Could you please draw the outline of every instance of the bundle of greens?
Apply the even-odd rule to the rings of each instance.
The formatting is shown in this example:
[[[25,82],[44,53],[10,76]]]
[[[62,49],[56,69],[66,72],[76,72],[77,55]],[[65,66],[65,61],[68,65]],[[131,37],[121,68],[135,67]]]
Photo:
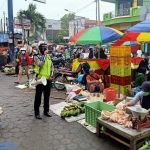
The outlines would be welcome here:
[[[148,141],[146,141],[144,145],[140,148],[137,150],[150,150],[150,140]]]
[[[85,102],[80,102],[78,103],[73,103],[72,105],[66,106],[64,108],[61,112],[61,117],[63,118],[67,117],[76,116],[80,114],[85,113]]]
[[[12,68],[4,69],[4,71],[7,75],[11,75],[15,74],[15,70],[12,66]]]

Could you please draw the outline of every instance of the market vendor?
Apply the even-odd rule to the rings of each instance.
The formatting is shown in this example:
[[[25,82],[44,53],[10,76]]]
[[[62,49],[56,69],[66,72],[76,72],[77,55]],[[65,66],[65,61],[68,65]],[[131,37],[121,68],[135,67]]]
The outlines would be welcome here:
[[[72,67],[72,71],[76,71],[80,65],[81,64],[83,63],[80,61],[80,54],[77,54],[75,59],[73,60]]]
[[[142,85],[142,83],[146,81],[146,70],[147,72],[146,67],[141,67],[138,72],[138,74],[136,78],[132,83],[131,81],[131,85],[135,87],[138,87]]]
[[[135,97],[129,102],[128,102],[124,105],[124,109],[129,106],[133,106],[137,104],[139,101],[141,106],[141,107],[146,109],[149,110],[150,110],[150,82],[144,82],[140,88],[141,88],[141,91],[135,95]]]
[[[104,89],[104,84],[102,83],[101,76],[94,72],[96,71],[92,68],[90,68],[89,71],[89,76],[88,74],[86,78],[88,86],[88,91],[89,89],[90,93],[98,92],[102,93]]]

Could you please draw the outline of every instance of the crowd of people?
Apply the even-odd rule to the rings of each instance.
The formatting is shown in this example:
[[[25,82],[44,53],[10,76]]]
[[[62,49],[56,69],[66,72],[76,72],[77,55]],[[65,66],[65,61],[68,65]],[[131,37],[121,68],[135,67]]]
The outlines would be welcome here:
[[[51,88],[51,82],[53,78],[54,73],[53,72],[54,70],[52,61],[50,57],[48,48],[46,43],[39,43],[38,48],[33,46],[31,51],[27,50],[27,47],[17,48],[16,49],[16,72],[15,76],[19,77],[18,78],[16,82],[14,83],[19,84],[24,70],[28,80],[29,82],[29,75],[28,66],[30,65],[34,66],[35,77],[38,81],[43,75],[46,78],[47,82],[46,86],[40,84],[36,86],[36,91],[34,105],[35,117],[38,119],[42,119],[39,109],[39,108],[41,104],[41,96],[43,91],[44,93],[44,115],[51,118],[51,114],[49,112],[49,100]],[[131,102],[127,103],[125,107],[134,105],[139,101],[141,102],[141,106],[146,109],[150,107],[147,103],[147,99],[149,99],[150,85],[149,58],[145,57],[138,49],[136,56],[134,53],[134,57],[143,57],[143,59],[139,65],[137,69],[137,75],[135,79],[131,84],[132,88],[134,88],[134,92],[136,96],[134,98]],[[82,59],[90,59],[97,58],[100,56],[101,59],[109,59],[107,49],[104,49],[100,48],[99,51],[92,48],[84,48],[80,47],[71,51],[70,52],[72,56],[74,56],[73,64],[83,64],[79,61]],[[104,89],[104,83],[103,76],[96,74],[94,68],[90,68],[89,64],[84,68],[87,72],[84,80],[86,80],[87,85],[87,89],[90,93],[97,92],[103,93]],[[76,71],[76,69],[72,64],[72,71]],[[65,48],[64,52],[68,52],[70,50],[66,49]]]

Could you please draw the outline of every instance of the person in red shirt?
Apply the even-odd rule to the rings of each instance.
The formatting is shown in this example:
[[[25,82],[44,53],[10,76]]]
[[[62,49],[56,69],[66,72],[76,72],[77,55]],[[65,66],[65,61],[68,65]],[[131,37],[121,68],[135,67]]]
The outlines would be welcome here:
[[[19,71],[18,80],[14,82],[18,84],[19,84],[22,74],[23,74],[23,70],[25,70],[25,73],[27,76],[29,82],[28,66],[30,65],[30,60],[29,56],[26,52],[26,49],[25,48],[21,48],[20,52],[21,50],[21,53],[18,58],[19,60]]]
[[[102,93],[104,89],[104,84],[102,82],[101,76],[94,72],[96,71],[92,68],[90,68],[89,72],[89,76],[88,74],[86,78],[88,86],[88,90],[91,92],[89,93],[98,92]]]

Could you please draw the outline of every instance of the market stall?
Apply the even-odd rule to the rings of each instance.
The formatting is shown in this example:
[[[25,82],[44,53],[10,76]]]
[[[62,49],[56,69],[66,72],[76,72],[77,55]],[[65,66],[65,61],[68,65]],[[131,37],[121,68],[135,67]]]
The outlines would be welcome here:
[[[139,142],[142,138],[142,141],[145,137],[149,137],[150,129],[150,128],[145,128],[140,131],[142,132],[139,132],[135,129],[129,128],[125,128],[124,125],[120,125],[116,123],[105,120],[104,120],[100,117],[98,118],[97,119],[97,129],[96,133],[99,138],[102,135],[100,134],[104,134],[108,136],[121,143],[130,148],[130,150],[137,150],[137,146],[138,140]],[[105,131],[101,130],[102,126],[103,127],[107,128],[107,130]],[[111,132],[107,132],[108,129]],[[147,150],[145,149],[147,148],[143,149],[143,150]]]

